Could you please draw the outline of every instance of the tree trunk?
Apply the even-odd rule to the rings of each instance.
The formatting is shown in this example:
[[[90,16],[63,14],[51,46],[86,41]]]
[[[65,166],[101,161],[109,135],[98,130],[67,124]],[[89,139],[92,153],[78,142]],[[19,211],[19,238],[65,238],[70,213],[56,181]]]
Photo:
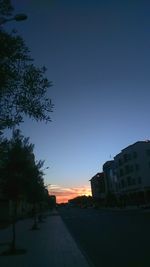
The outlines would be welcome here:
[[[17,207],[17,203],[18,202],[14,201],[13,206],[13,211],[12,226],[12,239],[11,250],[14,251],[16,250],[16,219]]]
[[[38,229],[37,220],[37,216],[36,205],[34,202],[33,211],[33,216],[34,222],[32,228],[32,230],[37,230]]]

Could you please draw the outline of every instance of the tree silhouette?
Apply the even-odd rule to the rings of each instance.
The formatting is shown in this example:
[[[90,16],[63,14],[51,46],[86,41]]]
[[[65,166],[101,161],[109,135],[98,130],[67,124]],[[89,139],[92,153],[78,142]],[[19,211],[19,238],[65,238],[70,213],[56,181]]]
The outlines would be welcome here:
[[[1,105],[0,114],[0,131],[8,127],[10,128],[15,125],[19,125],[23,120],[24,115],[31,117],[38,121],[43,121],[47,122],[51,120],[49,113],[53,111],[53,105],[50,98],[47,96],[48,90],[52,83],[45,77],[46,67],[36,67],[33,63],[33,59],[31,58],[29,50],[24,41],[14,30],[10,34],[4,30],[4,26],[0,26],[0,107]],[[0,16],[3,15],[8,16],[13,9],[11,5],[9,0],[0,0]]]
[[[13,8],[11,4],[11,1],[9,0],[0,0],[0,14],[3,15],[10,16],[12,14]]]
[[[30,181],[26,189],[26,193],[28,202],[32,204],[33,208],[33,213],[34,223],[32,227],[33,231],[34,230],[38,229],[37,222],[37,215],[38,211],[41,212],[40,208],[43,201],[45,201],[45,191],[43,175],[44,175],[43,171],[41,169],[44,163],[44,161],[37,161],[39,162],[35,162],[34,166],[31,166],[31,169],[29,173],[30,176],[27,177],[31,180]]]
[[[33,197],[34,201],[39,201],[41,198],[44,186],[44,182],[42,176],[42,170],[40,173],[40,168],[43,164],[41,160],[36,164],[33,152],[34,145],[29,143],[29,138],[24,138],[21,134],[19,130],[13,131],[13,137],[10,141],[4,140],[1,144],[0,149],[2,159],[0,166],[0,178],[2,191],[5,196],[13,203],[12,223],[13,237],[10,250],[9,252],[14,253],[19,252],[16,248],[16,233],[15,229],[16,219],[17,205],[22,198],[24,197],[29,200],[29,195]]]

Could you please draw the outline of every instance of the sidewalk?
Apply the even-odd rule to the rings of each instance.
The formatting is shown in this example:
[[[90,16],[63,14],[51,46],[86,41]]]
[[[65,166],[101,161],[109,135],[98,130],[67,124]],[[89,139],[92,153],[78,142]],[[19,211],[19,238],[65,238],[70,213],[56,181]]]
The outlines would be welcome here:
[[[16,233],[17,237],[16,240],[17,248],[27,249],[27,253],[22,255],[6,256],[0,256],[0,266],[3,267],[91,267],[87,261],[77,246],[77,245],[68,231],[64,223],[59,215],[55,212],[46,218],[44,223],[40,223],[40,230],[30,231],[32,224],[32,220],[30,219],[24,220],[17,223],[17,229]],[[11,239],[11,229],[10,227],[6,229],[0,230],[0,253],[8,248],[8,244]]]

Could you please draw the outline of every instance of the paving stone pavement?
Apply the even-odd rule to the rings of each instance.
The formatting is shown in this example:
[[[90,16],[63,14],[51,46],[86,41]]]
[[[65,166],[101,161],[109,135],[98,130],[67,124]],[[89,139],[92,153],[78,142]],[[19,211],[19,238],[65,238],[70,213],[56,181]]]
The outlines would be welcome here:
[[[9,256],[0,256],[0,267],[90,267],[90,264],[80,250],[69,232],[61,218],[58,214],[53,214],[53,216],[49,216],[46,218],[44,223],[40,223],[40,230],[31,231],[30,229],[32,225],[32,220],[28,219],[18,222],[16,230],[17,234],[16,240],[17,248],[27,249],[26,254]],[[0,230],[0,253],[8,248],[8,244],[11,239],[11,229],[10,227],[6,229]]]

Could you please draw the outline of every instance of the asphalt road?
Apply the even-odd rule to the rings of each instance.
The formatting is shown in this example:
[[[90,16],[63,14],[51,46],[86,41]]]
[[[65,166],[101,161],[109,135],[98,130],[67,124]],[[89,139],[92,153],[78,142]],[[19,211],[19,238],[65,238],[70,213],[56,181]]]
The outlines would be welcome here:
[[[95,267],[150,267],[150,213],[146,212],[132,211],[103,211],[91,209],[70,208],[64,207],[59,209],[59,211],[63,219],[72,235],[81,249],[87,256],[92,262]]]

